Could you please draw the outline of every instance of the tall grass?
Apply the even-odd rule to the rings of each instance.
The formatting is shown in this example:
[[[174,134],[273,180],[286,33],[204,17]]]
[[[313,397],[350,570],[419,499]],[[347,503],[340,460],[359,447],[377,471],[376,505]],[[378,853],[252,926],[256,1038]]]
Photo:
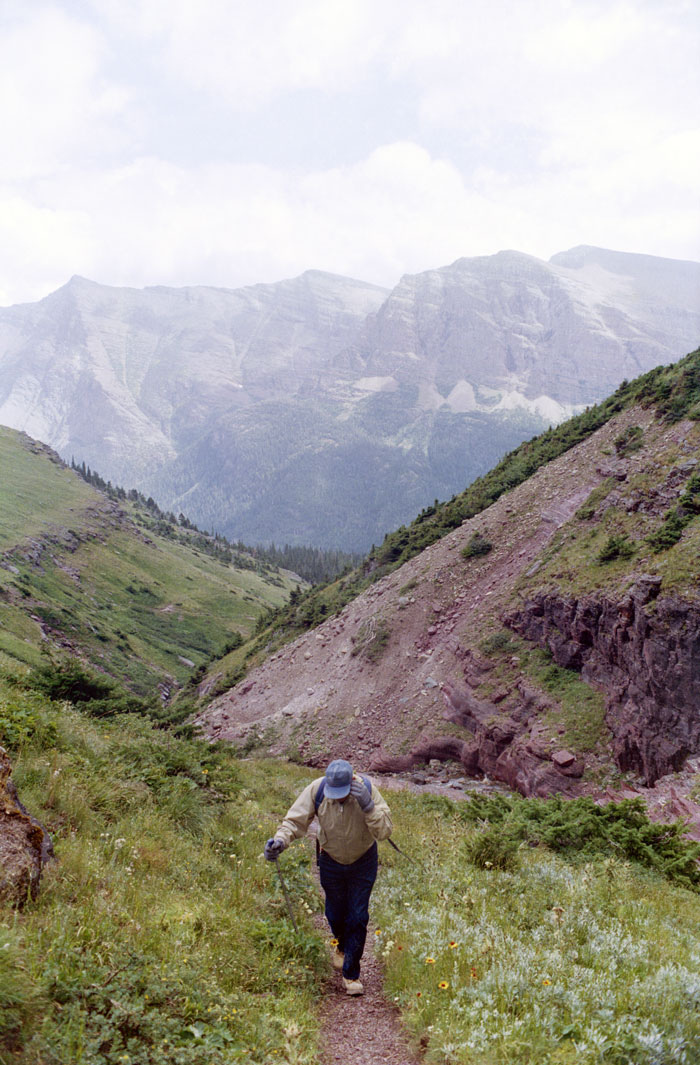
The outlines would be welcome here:
[[[143,719],[125,716],[101,722],[86,718],[68,705],[51,704],[0,681],[0,741],[11,745],[18,788],[25,803],[52,831],[58,860],[46,870],[39,897],[19,911],[0,910],[0,1062],[4,1065],[213,1065],[315,1061],[317,984],[328,965],[321,937],[312,929],[311,914],[319,905],[308,853],[301,847],[285,855],[286,878],[295,903],[298,933],[293,932],[273,867],[262,858],[262,844],[274,828],[278,814],[301,786],[298,769],[235,762],[229,753],[199,742],[178,740]]]

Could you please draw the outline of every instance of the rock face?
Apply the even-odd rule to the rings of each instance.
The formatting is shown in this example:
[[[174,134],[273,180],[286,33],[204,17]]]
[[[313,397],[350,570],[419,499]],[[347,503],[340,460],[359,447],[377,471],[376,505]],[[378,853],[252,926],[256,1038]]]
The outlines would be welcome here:
[[[515,252],[459,260],[450,266],[403,278],[393,291],[314,271],[288,281],[236,290],[193,288],[112,289],[77,278],[39,303],[0,309],[0,423],[25,431],[117,483],[152,494],[161,505],[236,539],[314,544],[364,550],[438,498],[449,498],[519,443],[581,407],[604,397],[624,378],[677,359],[696,346],[700,328],[700,265],[580,247],[546,262]]]
[[[488,777],[521,792],[524,796],[546,796],[552,794],[574,795],[578,792],[577,783],[584,771],[584,763],[568,751],[549,752],[546,745],[539,743],[536,723],[529,727],[529,709],[526,699],[522,702],[520,711],[509,717],[499,716],[496,704],[477,701],[466,688],[460,690],[447,683],[442,685],[442,694],[446,710],[443,717],[471,733],[472,739],[453,737],[421,737],[406,756],[393,756],[381,751],[374,756],[369,768],[378,772],[402,772],[435,759],[441,762],[452,761],[460,765],[467,776],[476,778]]]
[[[368,318],[360,351],[364,374],[421,383],[425,403],[429,393],[436,408],[445,406],[453,413],[480,410],[489,391],[492,395],[491,408],[530,408],[555,419],[563,417],[560,405],[587,404],[611,393],[624,377],[631,378],[651,367],[663,349],[695,348],[700,324],[700,265],[583,247],[556,255],[547,263],[519,252],[504,251],[492,256],[458,260],[450,266],[403,278],[377,312]],[[691,332],[678,318],[674,323],[667,311],[683,304],[690,310]],[[419,374],[412,368],[418,360]]]
[[[0,900],[19,906],[36,894],[43,866],[53,853],[50,838],[41,824],[29,814],[18,798],[16,789],[11,779],[11,764],[7,752],[0,746]]]
[[[511,629],[551,651],[557,665],[580,671],[584,679],[606,691],[607,721],[613,736],[613,754],[620,769],[636,772],[647,785],[652,785],[662,776],[680,768],[689,754],[700,749],[700,603],[672,596],[659,596],[660,578],[641,576],[622,601],[590,595],[580,599],[541,594],[527,601],[524,607],[506,618]]]

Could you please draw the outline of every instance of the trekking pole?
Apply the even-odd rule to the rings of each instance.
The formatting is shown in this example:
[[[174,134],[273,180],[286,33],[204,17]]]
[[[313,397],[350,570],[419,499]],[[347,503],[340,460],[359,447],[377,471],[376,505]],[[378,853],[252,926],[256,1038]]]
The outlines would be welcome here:
[[[295,932],[298,933],[298,928],[293,913],[286,885],[279,866],[278,857],[274,857],[274,862],[280,882],[286,903],[291,922]]]
[[[396,851],[413,864],[418,864],[423,870],[426,867],[421,862],[407,854],[388,836],[387,841]]]

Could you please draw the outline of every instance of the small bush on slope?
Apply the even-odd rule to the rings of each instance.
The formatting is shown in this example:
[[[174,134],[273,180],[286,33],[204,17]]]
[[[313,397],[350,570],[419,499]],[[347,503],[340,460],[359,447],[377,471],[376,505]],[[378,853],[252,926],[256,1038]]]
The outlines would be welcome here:
[[[568,800],[557,797],[546,799],[525,799],[521,797],[500,795],[489,797],[472,794],[470,801],[459,805],[457,815],[465,824],[481,824],[499,829],[502,834],[533,846],[543,845],[554,851],[571,856],[613,855],[648,866],[679,885],[700,892],[700,845],[685,839],[683,823],[661,824],[649,821],[642,798],[598,805],[589,796]]]

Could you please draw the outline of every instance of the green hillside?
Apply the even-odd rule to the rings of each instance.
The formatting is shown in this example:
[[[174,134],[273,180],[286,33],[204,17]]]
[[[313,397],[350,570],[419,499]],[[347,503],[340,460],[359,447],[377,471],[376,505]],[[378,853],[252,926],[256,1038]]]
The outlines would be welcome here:
[[[245,565],[223,561],[203,550],[201,534],[188,543],[186,529],[176,537],[166,523],[158,527],[130,500],[115,503],[83,481],[46,447],[12,430],[0,427],[0,654],[28,665],[38,665],[43,647],[78,654],[140,695],[153,693],[158,683],[170,690],[185,683],[193,670],[253,630],[261,612],[280,606],[298,584],[272,567],[249,558]]]

